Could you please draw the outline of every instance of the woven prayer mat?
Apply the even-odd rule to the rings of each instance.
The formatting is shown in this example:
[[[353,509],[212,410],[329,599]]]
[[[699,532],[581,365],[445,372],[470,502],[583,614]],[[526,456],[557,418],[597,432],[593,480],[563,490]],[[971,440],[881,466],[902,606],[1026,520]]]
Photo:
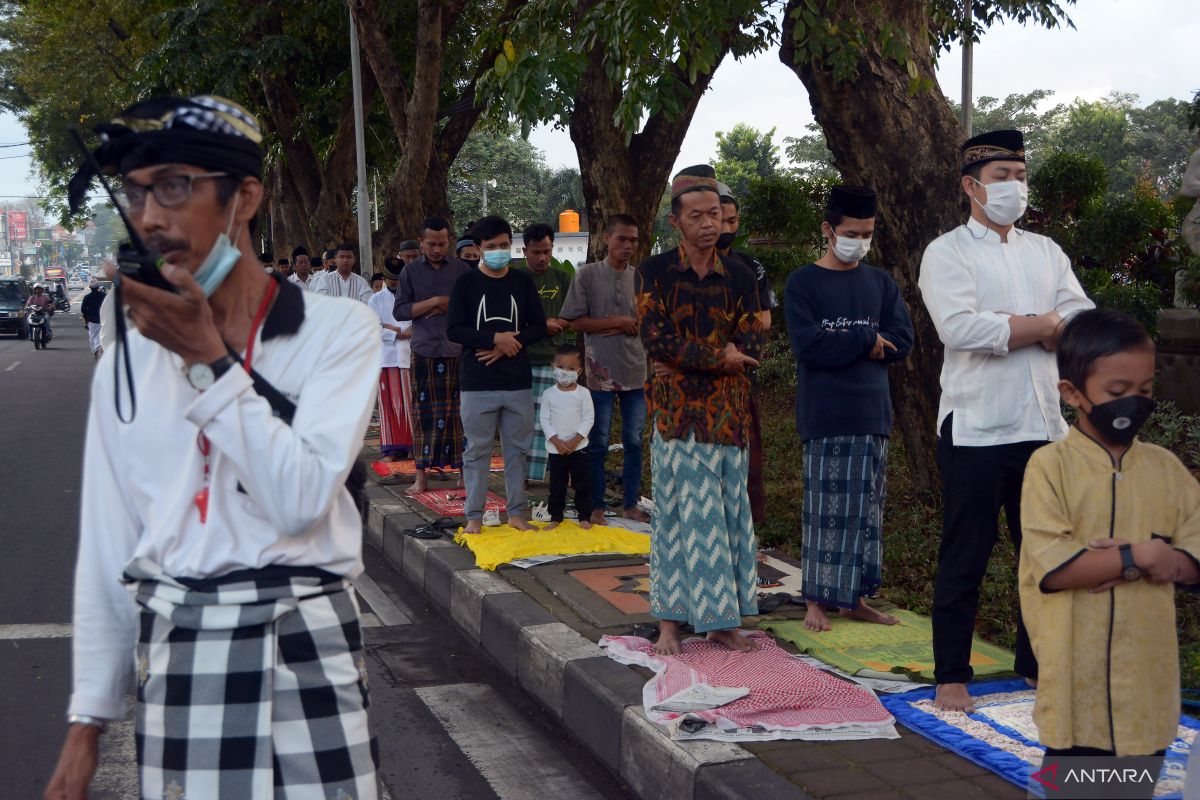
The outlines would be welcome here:
[[[657,673],[643,688],[643,704],[650,720],[666,727],[673,738],[733,741],[766,741],[779,739],[844,740],[875,738],[898,738],[892,717],[872,692],[811,667],[783,649],[761,631],[747,634],[759,642],[759,650],[742,653],[703,638],[685,639],[679,656],[657,656],[650,641],[636,636],[603,636],[599,642],[609,657],[621,663],[645,666]],[[726,703],[682,711],[663,709],[661,705],[682,694],[707,693],[703,687],[740,687],[750,690],[746,695]]]
[[[415,463],[410,459],[394,462],[375,461],[371,464],[372,470],[381,477],[388,477],[400,474],[413,476],[416,472]],[[503,457],[492,457],[488,471],[495,472],[503,471],[504,467]],[[459,473],[458,468],[439,470],[444,473]]]
[[[801,620],[775,621],[771,620],[760,622],[759,627],[794,645],[802,652],[813,656],[847,673],[864,675],[901,673],[920,681],[933,682],[932,620],[910,611],[897,609],[889,612],[900,620],[899,624],[890,626],[845,619],[835,614],[828,616],[833,630],[818,633],[807,630]],[[984,642],[976,636],[973,640],[970,662],[976,677],[993,677],[1013,674],[1013,654],[1003,648]]]
[[[565,521],[553,530],[540,530],[545,523],[531,523],[535,530],[527,531],[518,530],[507,525],[486,528],[479,534],[465,534],[460,527],[454,541],[470,550],[476,556],[477,566],[486,570],[495,570],[499,565],[519,559],[552,555],[560,556],[608,553],[637,555],[650,553],[650,536],[619,528],[595,525],[589,529],[580,528],[574,521]]]
[[[968,684],[968,691],[975,698],[976,712],[971,714],[941,711],[933,703],[935,688],[929,687],[902,694],[885,695],[880,700],[901,724],[1022,788],[1027,787],[1031,773],[1041,768],[1044,749],[1039,743],[1033,716],[1035,693],[1023,680],[1002,680]],[[1177,738],[1168,749],[1154,796],[1158,798],[1181,798],[1187,759],[1200,726],[1200,720],[1181,715]]]
[[[574,570],[567,573],[611,605],[626,614],[633,615],[649,613],[649,564],[595,568]]]
[[[465,515],[465,504],[466,494],[465,489],[452,489],[448,490],[432,490],[412,495],[410,497],[431,510],[439,516],[461,517]],[[485,502],[485,510],[495,510],[502,513],[507,510],[503,499],[488,491]]]

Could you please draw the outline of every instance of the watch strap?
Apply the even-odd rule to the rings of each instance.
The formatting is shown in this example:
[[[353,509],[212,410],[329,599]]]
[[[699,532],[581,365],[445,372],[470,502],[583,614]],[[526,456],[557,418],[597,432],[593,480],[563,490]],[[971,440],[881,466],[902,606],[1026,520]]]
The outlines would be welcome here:
[[[99,728],[102,733],[107,729],[109,723],[108,719],[88,715],[74,714],[67,715],[67,724],[81,724]]]
[[[235,359],[230,355],[226,355],[209,364],[210,369],[212,369],[215,379],[219,379],[237,363]]]
[[[1132,545],[1128,544],[1121,544],[1118,548],[1121,558],[1122,569],[1138,568],[1132,555]]]

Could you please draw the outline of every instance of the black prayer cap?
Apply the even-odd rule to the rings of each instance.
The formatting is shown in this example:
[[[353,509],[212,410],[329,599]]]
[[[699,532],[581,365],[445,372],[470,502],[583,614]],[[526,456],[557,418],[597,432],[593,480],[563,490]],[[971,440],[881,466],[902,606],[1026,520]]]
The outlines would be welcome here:
[[[262,178],[262,133],[257,119],[244,108],[232,101],[208,94],[190,97],[164,96],[142,101],[125,109],[114,119],[95,128],[102,142],[92,155],[103,174],[123,174],[142,167],[171,163],[186,164],[239,177],[248,176]],[[69,201],[73,211],[82,208],[96,171],[89,158],[78,169],[69,184]]]
[[[401,252],[409,250],[419,250],[421,245],[415,240],[405,240],[400,245],[397,252]]]
[[[966,174],[972,167],[983,163],[1000,160],[1026,162],[1023,133],[1018,130],[999,130],[980,134],[969,139],[962,145],[962,174]]]
[[[393,256],[385,258],[382,270],[382,275],[386,278],[392,280],[398,280],[405,264],[402,259]]]
[[[826,207],[828,211],[855,219],[869,219],[875,217],[877,212],[877,199],[875,191],[867,187],[841,185],[837,185],[832,188]]]

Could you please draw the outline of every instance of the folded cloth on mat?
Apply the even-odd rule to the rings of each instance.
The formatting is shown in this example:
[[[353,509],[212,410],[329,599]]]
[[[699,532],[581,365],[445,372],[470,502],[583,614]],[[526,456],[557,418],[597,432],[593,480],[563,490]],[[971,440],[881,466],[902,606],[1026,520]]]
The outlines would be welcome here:
[[[656,656],[651,641],[635,636],[603,636],[600,643],[610,657],[623,664],[637,664],[654,670],[656,674],[643,689],[643,704],[650,720],[668,727],[673,739],[715,739],[731,741],[760,741],[776,739],[829,740],[871,738],[897,738],[893,718],[872,692],[806,665],[782,649],[767,635],[756,631],[748,634],[761,645],[757,651],[742,653],[703,638],[684,640],[680,656]],[[716,709],[682,713],[657,711],[653,708],[691,687],[701,684],[716,687],[747,687],[750,693]]]
[[[830,616],[831,630],[817,633],[805,628],[803,621],[763,621],[758,626],[793,644],[802,652],[813,656],[849,674],[870,676],[874,673],[907,675],[914,680],[932,682],[934,666],[931,619],[903,609],[888,612],[900,620],[899,624],[889,626],[850,620],[834,615]],[[1013,674],[1013,655],[1009,651],[973,637],[970,663],[977,678]]]
[[[941,711],[933,703],[935,688],[928,687],[912,692],[882,697],[882,703],[901,724],[1022,788],[1026,788],[1032,772],[1040,769],[1045,747],[1039,744],[1033,710],[1036,693],[1021,680],[1002,680],[967,684],[968,692],[975,698],[976,714]],[[1181,798],[1188,756],[1200,727],[1200,720],[1181,715],[1177,737],[1167,750],[1154,798]]]
[[[381,477],[388,477],[398,474],[412,475],[416,473],[415,461],[410,460],[401,460],[403,461],[390,462],[376,461],[371,464],[372,470]],[[489,471],[503,471],[504,466],[503,457],[492,457],[490,464]],[[442,469],[446,473],[458,473],[458,468]]]
[[[480,568],[493,571],[500,565],[514,560],[538,556],[565,556],[597,553],[646,554],[650,552],[650,536],[619,528],[595,525],[588,529],[581,528],[574,521],[564,521],[555,530],[540,530],[541,523],[530,523],[536,529],[524,532],[507,525],[485,528],[478,534],[464,534],[461,527],[455,538],[456,542],[472,551]]]

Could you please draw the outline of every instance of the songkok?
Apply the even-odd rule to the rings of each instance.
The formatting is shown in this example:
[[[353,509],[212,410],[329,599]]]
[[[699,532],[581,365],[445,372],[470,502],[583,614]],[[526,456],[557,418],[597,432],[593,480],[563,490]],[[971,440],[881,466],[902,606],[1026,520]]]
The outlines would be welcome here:
[[[373,284],[377,281],[385,279],[385,274],[382,272],[376,272],[370,277],[369,283]]]
[[[1026,162],[1023,135],[1020,130],[1000,130],[977,135],[966,141],[962,147],[962,174],[966,174],[972,167],[983,163],[1000,160]]]
[[[459,240],[456,244],[456,254],[460,252],[466,247],[477,246],[477,243],[473,239],[466,238]]]
[[[405,240],[399,245],[398,251],[401,252],[411,250],[419,250],[421,245],[415,240]]]
[[[690,167],[680,171],[673,179],[671,185],[671,195],[672,201],[684,194],[695,191],[718,191],[718,183],[715,175],[715,171],[711,165],[703,164]]]
[[[828,211],[855,219],[869,219],[875,217],[877,212],[877,202],[876,193],[871,188],[856,186],[837,185],[832,188],[826,207]]]
[[[382,274],[386,279],[393,280],[399,280],[401,272],[405,266],[405,262],[397,257],[389,257],[385,259],[382,269]]]
[[[730,202],[737,203],[736,199],[730,187],[725,183],[718,181],[717,184],[717,190],[722,202]]]
[[[257,119],[241,106],[227,99],[210,95],[201,95],[188,98],[169,96],[145,100],[127,108],[111,121],[95,128],[102,142],[92,155],[104,174],[124,174],[143,167],[173,163],[186,164],[213,171],[226,172],[233,176],[262,177],[262,133]],[[80,167],[69,183],[69,200],[73,211],[83,207],[95,170],[89,158]]]

